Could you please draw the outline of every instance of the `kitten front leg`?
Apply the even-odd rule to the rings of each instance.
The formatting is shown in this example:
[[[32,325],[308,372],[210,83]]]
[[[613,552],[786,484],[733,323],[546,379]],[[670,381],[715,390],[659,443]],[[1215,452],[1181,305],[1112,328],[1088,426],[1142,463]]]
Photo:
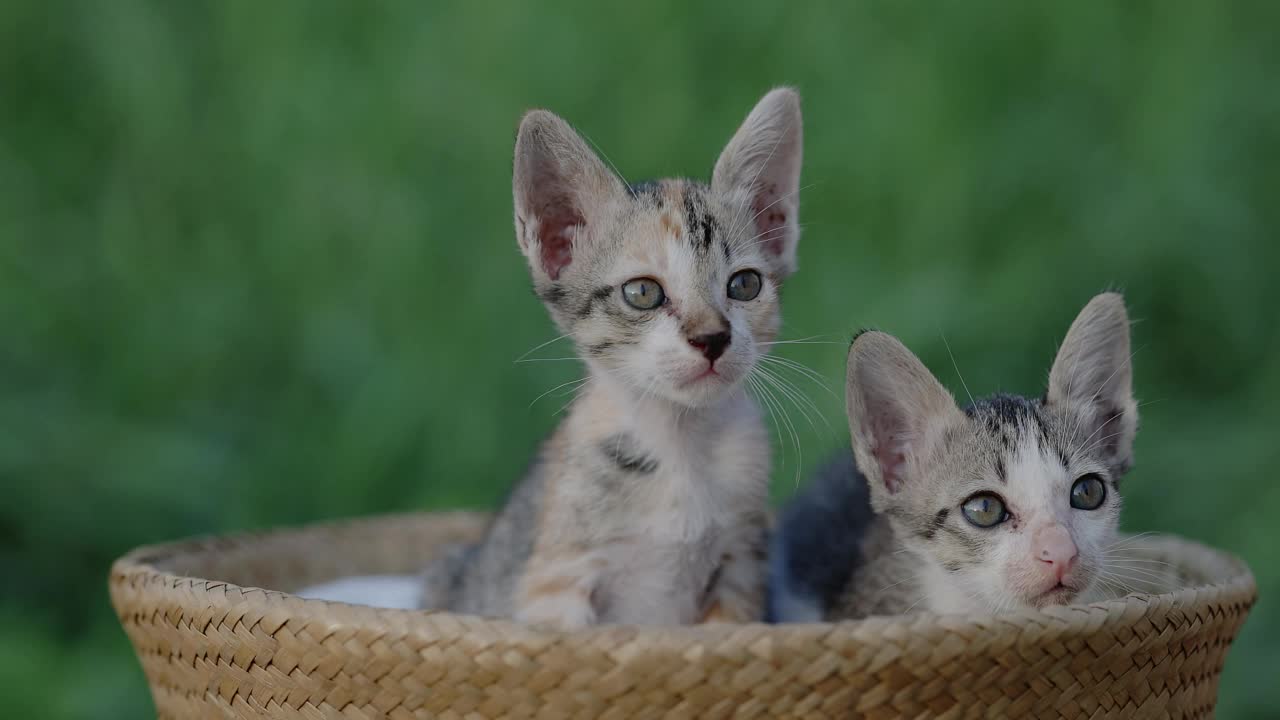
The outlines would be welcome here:
[[[537,553],[530,558],[528,569],[519,586],[514,616],[517,621],[532,624],[544,624],[567,630],[594,626],[598,620],[598,609],[594,603],[605,562],[602,556],[589,552],[562,551],[554,553]]]
[[[764,534],[762,530],[749,534],[723,555],[722,560],[712,585],[708,588],[706,608],[701,622],[753,622],[762,620],[765,588]]]

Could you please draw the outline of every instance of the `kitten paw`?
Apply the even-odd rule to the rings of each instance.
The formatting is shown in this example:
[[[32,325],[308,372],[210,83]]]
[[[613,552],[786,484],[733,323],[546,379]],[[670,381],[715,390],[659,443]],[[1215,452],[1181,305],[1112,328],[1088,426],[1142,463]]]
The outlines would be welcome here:
[[[759,614],[741,606],[735,606],[723,603],[717,600],[706,610],[699,623],[709,624],[714,623],[746,623],[760,620]]]
[[[528,624],[545,626],[563,630],[583,629],[597,624],[597,616],[595,610],[587,600],[574,595],[544,596],[533,600],[517,610],[515,617],[517,621]]]

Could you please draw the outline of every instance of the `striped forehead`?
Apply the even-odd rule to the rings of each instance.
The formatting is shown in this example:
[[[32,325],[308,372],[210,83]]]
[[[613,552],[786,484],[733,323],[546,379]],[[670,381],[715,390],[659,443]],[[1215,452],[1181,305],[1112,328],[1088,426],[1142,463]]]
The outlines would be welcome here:
[[[700,268],[703,274],[726,263],[731,255],[720,219],[712,207],[711,191],[704,184],[682,179],[652,181],[629,186],[635,204],[633,217],[628,228],[622,254],[635,265],[651,268],[655,272],[668,274],[677,269]]]
[[[965,410],[975,423],[980,440],[987,448],[986,455],[991,458],[995,477],[1002,486],[1001,491],[1012,504],[1025,512],[1032,508],[1055,508],[1062,503],[1054,502],[1067,478],[1069,462],[1053,417],[1035,400],[1009,395],[997,395],[979,402]]]
[[[1024,434],[1007,461],[1006,494],[1009,501],[1024,515],[1035,508],[1055,510],[1066,508],[1066,496],[1062,494],[1067,478],[1067,469],[1055,453],[1049,452],[1029,434]]]
[[[992,448],[996,457],[1006,460],[1024,448],[1029,448],[1046,457],[1055,459],[1064,466],[1069,464],[1067,448],[1056,418],[1042,406],[1039,401],[1015,395],[998,394],[981,400],[965,408],[965,412],[976,425],[978,433]],[[1004,476],[1003,467],[997,467],[997,475]]]

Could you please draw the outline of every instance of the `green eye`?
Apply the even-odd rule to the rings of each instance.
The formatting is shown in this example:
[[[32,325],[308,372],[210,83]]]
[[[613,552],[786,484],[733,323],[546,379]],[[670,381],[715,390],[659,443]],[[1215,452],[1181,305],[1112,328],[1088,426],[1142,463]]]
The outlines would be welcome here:
[[[623,296],[628,305],[639,310],[651,310],[661,305],[665,299],[665,294],[661,286],[656,280],[649,278],[637,278],[628,281],[622,285]]]
[[[760,293],[762,286],[762,278],[756,270],[744,270],[736,273],[730,278],[727,289],[728,296],[732,299],[742,301],[749,301],[755,299]]]
[[[980,494],[972,497],[961,505],[961,509],[964,516],[972,524],[981,528],[991,528],[1007,520],[1009,516],[1001,499],[993,494]]]
[[[1094,510],[1101,506],[1106,497],[1105,485],[1097,474],[1088,474],[1076,480],[1071,489],[1070,503],[1073,508],[1084,510]]]

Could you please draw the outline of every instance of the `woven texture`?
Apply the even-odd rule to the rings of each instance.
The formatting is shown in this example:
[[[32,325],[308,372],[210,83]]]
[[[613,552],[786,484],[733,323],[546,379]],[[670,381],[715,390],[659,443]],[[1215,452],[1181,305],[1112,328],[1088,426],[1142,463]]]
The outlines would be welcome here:
[[[452,614],[378,609],[302,599],[274,589],[288,590],[350,574],[414,572],[443,544],[478,537],[485,518],[468,513],[393,517],[266,534],[193,541],[138,549],[116,562],[109,581],[113,603],[146,673],[160,718],[585,718],[682,717],[945,718],[1012,717],[1060,718],[1211,717],[1225,655],[1256,597],[1255,579],[1239,559],[1172,537],[1141,542],[1141,553],[1174,567],[1182,589],[1088,605],[988,616],[938,616],[925,614],[834,624],[771,626],[754,624],[667,628],[606,627],[567,634]]]

